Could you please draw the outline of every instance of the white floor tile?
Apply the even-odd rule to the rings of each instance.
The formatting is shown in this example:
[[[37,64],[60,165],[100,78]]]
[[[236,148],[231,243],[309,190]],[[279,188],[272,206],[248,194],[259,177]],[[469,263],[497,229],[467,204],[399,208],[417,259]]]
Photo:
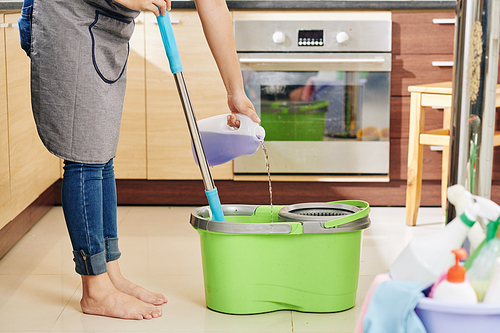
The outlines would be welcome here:
[[[81,287],[80,277],[74,272],[70,242],[67,233],[61,207],[54,207],[11,251],[0,260],[0,332],[152,332],[324,332],[343,333],[352,332],[366,293],[375,275],[386,272],[393,261],[412,237],[426,234],[444,228],[444,217],[440,208],[420,208],[417,227],[405,226],[405,208],[373,207],[370,216],[372,223],[370,228],[364,231],[356,305],[352,309],[337,313],[318,314],[283,311],[253,315],[228,315],[208,310],[205,305],[201,253],[198,234],[189,223],[191,213],[195,207],[118,207],[118,214],[120,247],[122,254],[120,261],[122,273],[131,280],[151,290],[165,294],[170,301],[162,306],[163,318],[140,321],[129,321],[82,314],[80,309]]]

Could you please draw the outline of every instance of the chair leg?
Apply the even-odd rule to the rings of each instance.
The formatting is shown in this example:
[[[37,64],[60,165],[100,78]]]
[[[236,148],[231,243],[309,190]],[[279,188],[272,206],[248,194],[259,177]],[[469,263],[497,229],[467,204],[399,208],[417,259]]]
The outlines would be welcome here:
[[[442,167],[441,190],[441,203],[443,214],[444,215],[446,215],[447,199],[448,178],[449,176],[449,153],[450,149],[448,145],[443,147],[442,158]]]
[[[446,211],[447,203],[447,194],[448,180],[450,168],[450,141],[448,145],[443,147],[442,158],[442,166],[441,189],[441,203],[443,215],[447,215]],[[451,125],[451,108],[446,107],[443,111],[443,129],[450,129]]]
[[[419,207],[420,207],[421,198],[422,176],[423,154],[423,146],[419,144],[420,138],[420,133],[422,133],[424,129],[424,118],[425,116],[424,109],[421,105],[421,93],[411,93],[409,138],[408,145],[408,158],[407,181],[406,204],[406,224],[410,226],[415,226]]]

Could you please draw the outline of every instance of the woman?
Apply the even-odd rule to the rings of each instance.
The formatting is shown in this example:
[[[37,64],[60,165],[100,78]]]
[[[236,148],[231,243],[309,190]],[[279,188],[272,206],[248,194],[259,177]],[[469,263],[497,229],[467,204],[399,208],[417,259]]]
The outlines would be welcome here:
[[[64,173],[62,189],[62,206],[72,245],[76,272],[81,275],[83,290],[81,308],[84,313],[128,319],[150,319],[162,316],[162,310],[158,306],[167,302],[165,296],[147,290],[125,279],[120,272],[116,216],[117,205],[113,161],[116,152],[126,83],[126,66],[128,54],[128,43],[134,28],[134,19],[141,9],[164,15],[171,8],[170,0],[25,0],[22,17],[19,22],[22,46],[31,58],[31,83],[33,112],[40,138],[49,151],[64,160]],[[232,113],[228,118],[229,126],[239,126],[234,113],[240,112],[259,122],[253,106],[244,93],[241,73],[235,50],[231,19],[224,0],[197,0],[196,5],[208,43],[217,64],[227,92],[228,105]]]

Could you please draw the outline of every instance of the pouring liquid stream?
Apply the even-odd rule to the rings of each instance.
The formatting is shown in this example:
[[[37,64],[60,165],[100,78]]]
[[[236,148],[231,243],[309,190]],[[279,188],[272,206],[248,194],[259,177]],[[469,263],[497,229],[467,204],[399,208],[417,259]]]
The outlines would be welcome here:
[[[273,209],[272,192],[271,177],[269,163],[269,159],[267,150],[264,144],[264,143],[263,139],[260,143],[261,143],[262,149],[264,154],[266,166],[268,174],[269,186],[270,201],[271,213],[271,223],[273,223]]]

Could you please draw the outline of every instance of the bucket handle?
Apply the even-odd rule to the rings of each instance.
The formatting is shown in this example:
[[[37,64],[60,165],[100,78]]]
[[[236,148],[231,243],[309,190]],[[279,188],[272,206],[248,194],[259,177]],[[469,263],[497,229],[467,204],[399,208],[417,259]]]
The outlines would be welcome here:
[[[335,228],[341,225],[357,220],[366,216],[369,214],[370,210],[369,204],[367,202],[360,200],[343,200],[339,201],[334,201],[331,203],[336,203],[349,205],[361,208],[358,212],[333,220],[325,222],[324,225],[325,228]]]

